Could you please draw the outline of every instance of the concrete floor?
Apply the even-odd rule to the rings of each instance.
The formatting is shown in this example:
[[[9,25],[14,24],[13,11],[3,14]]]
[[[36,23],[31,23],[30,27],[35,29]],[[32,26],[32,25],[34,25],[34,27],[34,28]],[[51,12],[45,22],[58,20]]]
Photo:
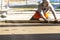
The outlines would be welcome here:
[[[40,26],[42,24],[38,23],[35,23],[39,25],[39,26],[22,26],[18,24],[18,27],[17,25],[16,27],[17,24],[15,23],[6,23],[2,22],[4,23],[0,23],[0,40],[60,40],[60,26],[55,25],[55,26]],[[47,24],[47,25],[49,24],[47,22]],[[13,26],[8,26],[11,25]],[[29,24],[28,22],[27,24]],[[34,22],[33,24],[35,24]],[[25,23],[24,22],[24,24],[25,24]],[[31,24],[31,23],[30,22],[30,24]],[[59,23],[59,25],[60,25],[60,24]],[[3,26],[4,25],[6,26]],[[45,24],[45,25],[46,25],[46,24]]]
[[[15,26],[17,27],[14,26],[12,27],[0,27],[0,40],[60,40],[60,26]]]

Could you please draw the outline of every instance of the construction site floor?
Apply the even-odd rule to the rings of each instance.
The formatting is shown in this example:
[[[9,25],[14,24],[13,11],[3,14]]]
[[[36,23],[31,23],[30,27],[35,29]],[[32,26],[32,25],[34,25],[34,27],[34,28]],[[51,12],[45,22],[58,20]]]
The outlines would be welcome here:
[[[60,24],[58,23],[12,23],[0,22],[0,40],[60,40]]]

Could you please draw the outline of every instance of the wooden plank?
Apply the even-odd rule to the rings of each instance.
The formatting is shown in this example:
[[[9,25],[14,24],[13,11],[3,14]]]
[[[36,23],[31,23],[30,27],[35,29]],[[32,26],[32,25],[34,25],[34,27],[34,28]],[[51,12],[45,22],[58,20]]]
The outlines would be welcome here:
[[[42,21],[32,20],[30,21],[26,20],[22,21],[24,20],[20,20],[16,21],[18,20],[12,20],[14,21],[8,20],[10,21],[6,21],[0,22],[0,27],[5,27],[16,26],[14,27],[19,26],[60,26],[60,20],[58,23],[54,21],[50,21],[48,22]]]
[[[41,20],[5,20],[6,23],[46,23],[45,21]],[[57,23],[54,21],[48,21],[47,23]],[[60,22],[60,21],[58,22],[59,24]]]
[[[20,34],[49,34],[60,33],[60,26],[31,26],[25,27],[27,26],[21,27],[23,26],[13,27],[15,26],[11,27],[0,27],[0,35],[7,35]]]
[[[19,27],[23,26],[21,27],[27,26],[25,27],[32,26],[60,26],[60,24],[56,23],[0,23],[0,27],[14,27],[12,26],[16,27],[21,26]]]

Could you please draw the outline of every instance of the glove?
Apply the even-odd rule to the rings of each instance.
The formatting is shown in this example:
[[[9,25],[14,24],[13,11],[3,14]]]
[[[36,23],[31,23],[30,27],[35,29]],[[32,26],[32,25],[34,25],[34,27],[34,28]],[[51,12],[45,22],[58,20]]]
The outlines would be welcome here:
[[[45,23],[48,23],[49,22],[46,18],[45,21]]]
[[[59,22],[56,18],[55,21],[55,23],[58,23]]]

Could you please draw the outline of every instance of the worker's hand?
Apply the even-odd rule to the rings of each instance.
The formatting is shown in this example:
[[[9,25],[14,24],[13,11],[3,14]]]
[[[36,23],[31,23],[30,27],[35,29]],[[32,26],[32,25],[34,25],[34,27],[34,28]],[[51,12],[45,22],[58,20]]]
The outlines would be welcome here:
[[[46,18],[45,21],[45,23],[48,23],[49,22]]]
[[[55,21],[55,23],[58,23],[59,22],[56,18]]]

